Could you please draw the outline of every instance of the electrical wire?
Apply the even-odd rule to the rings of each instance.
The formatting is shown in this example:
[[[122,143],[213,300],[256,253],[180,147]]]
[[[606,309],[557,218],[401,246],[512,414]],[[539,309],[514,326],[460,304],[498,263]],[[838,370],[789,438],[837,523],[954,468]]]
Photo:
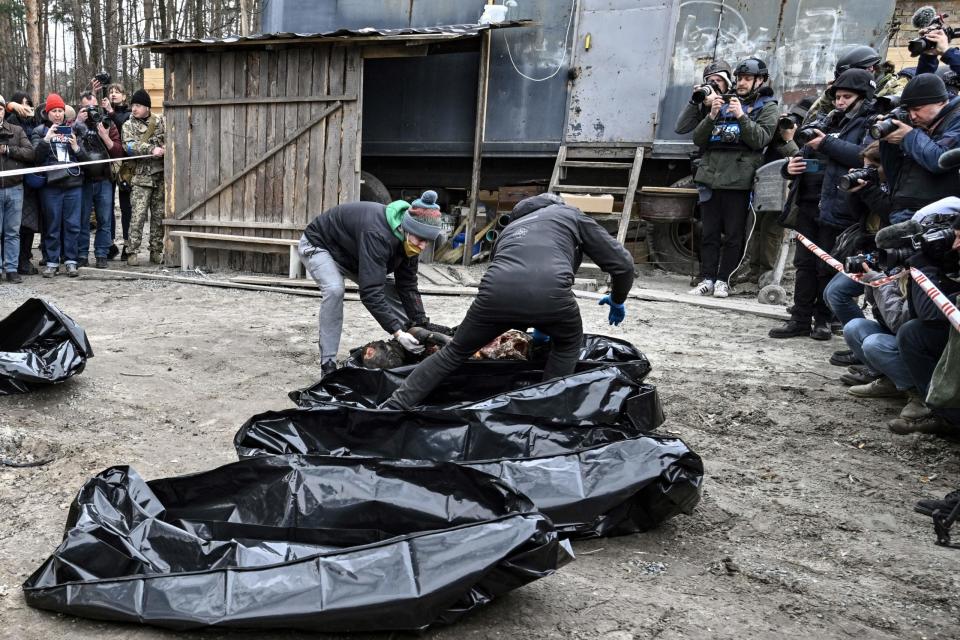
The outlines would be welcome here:
[[[564,40],[563,56],[557,68],[549,75],[543,78],[534,78],[527,75],[520,71],[515,62],[511,50],[510,45],[506,37],[506,30],[502,34],[504,43],[511,65],[518,75],[528,80],[535,82],[541,82],[549,80],[556,76],[565,65],[567,54],[567,43],[569,40],[573,19],[576,13],[578,5],[578,0],[572,0],[571,5],[570,14]]]

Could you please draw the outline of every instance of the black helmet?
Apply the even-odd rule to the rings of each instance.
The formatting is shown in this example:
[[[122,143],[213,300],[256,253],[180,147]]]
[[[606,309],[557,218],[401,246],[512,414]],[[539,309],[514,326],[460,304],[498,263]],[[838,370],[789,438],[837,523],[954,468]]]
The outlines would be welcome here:
[[[734,72],[735,77],[742,75],[750,75],[765,78],[769,78],[769,73],[766,64],[761,60],[754,57],[750,57],[739,62]]]
[[[900,105],[907,108],[916,107],[947,101],[949,98],[946,87],[942,79],[933,73],[922,73],[911,79],[905,87],[900,97]]]
[[[830,87],[826,91],[829,98],[834,99],[837,90],[842,89],[848,90],[857,93],[867,99],[872,99],[876,91],[876,82],[872,73],[862,69],[856,68],[851,68],[841,73]]]
[[[879,65],[882,59],[878,52],[870,46],[862,45],[855,45],[842,52],[835,66],[835,77],[837,77],[845,71],[852,68],[865,69],[869,67]]]
[[[703,71],[702,77],[705,82],[710,75],[721,75],[726,79],[728,86],[732,84],[732,70],[729,64],[722,60],[716,60],[706,65]]]

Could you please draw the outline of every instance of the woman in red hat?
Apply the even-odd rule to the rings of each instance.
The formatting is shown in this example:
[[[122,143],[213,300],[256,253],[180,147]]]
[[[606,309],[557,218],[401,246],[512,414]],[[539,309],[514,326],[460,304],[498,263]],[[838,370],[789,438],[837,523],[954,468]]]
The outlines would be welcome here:
[[[47,233],[44,240],[47,262],[41,273],[47,279],[57,274],[63,248],[66,273],[71,277],[77,277],[77,250],[80,225],[83,176],[80,167],[64,167],[46,172],[46,182],[41,191]],[[50,166],[73,163],[86,159],[85,153],[78,143],[76,135],[65,123],[66,105],[59,95],[52,93],[46,99],[43,116],[46,123],[35,128],[32,136],[38,166]]]

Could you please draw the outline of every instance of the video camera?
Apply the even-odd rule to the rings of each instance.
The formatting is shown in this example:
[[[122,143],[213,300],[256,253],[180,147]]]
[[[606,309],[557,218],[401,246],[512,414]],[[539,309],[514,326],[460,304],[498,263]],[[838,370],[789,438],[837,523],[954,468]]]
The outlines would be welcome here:
[[[897,268],[905,267],[910,258],[920,253],[933,262],[943,263],[951,249],[956,237],[952,224],[956,216],[950,215],[939,215],[931,218],[922,225],[912,220],[889,226],[878,232],[876,239],[878,247],[875,263],[882,271],[889,272]]]
[[[838,188],[843,191],[849,191],[858,186],[858,181],[861,180],[868,184],[877,184],[879,181],[879,171],[877,167],[865,167],[852,170],[839,178],[838,184]]]
[[[945,24],[945,20],[949,17],[947,13],[939,14],[936,9],[930,6],[923,6],[912,15],[912,25],[919,30],[919,36],[909,41],[907,47],[911,57],[917,57],[936,47],[935,43],[925,38],[925,35],[934,30],[942,29],[950,41],[956,33],[950,26]]]
[[[871,137],[877,140],[881,139],[893,132],[897,128],[894,122],[899,121],[907,124],[911,124],[910,116],[906,109],[901,107],[897,107],[888,113],[878,115],[872,118],[873,121],[868,130]]]

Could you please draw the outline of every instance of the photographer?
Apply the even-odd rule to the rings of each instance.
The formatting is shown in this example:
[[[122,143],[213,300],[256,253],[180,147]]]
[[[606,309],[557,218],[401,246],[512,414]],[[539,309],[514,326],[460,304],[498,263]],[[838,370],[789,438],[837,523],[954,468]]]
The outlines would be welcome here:
[[[868,119],[875,113],[874,93],[875,85],[871,72],[855,68],[843,71],[826,93],[834,101],[835,110],[827,117],[801,128],[797,135],[804,144],[801,155],[793,157],[784,168],[785,176],[793,180],[790,196],[796,200],[799,211],[795,228],[825,251],[830,252],[838,236],[857,220],[838,186],[842,177],[852,168],[861,164],[860,153],[866,144]],[[798,247],[795,256],[796,275],[793,310],[789,321],[783,326],[769,330],[770,338],[806,336],[819,340],[829,340],[832,335],[829,325],[831,314],[824,297],[824,291],[834,272],[829,266],[805,248]]]
[[[31,263],[34,235],[42,231],[42,215],[39,191],[30,186],[28,178],[24,177],[22,185],[23,192],[18,273],[22,275],[36,275],[40,271]],[[39,122],[39,117],[35,112],[32,101],[25,92],[17,91],[7,103],[5,119],[8,124],[21,128],[29,142],[34,128]],[[42,252],[44,246],[41,240],[40,247]],[[28,164],[33,165],[32,161]]]
[[[890,132],[880,136],[880,149],[884,169],[890,182],[893,211],[890,217],[891,224],[909,219],[915,211],[927,204],[948,196],[960,194],[960,177],[955,169],[941,169],[938,164],[939,157],[960,142],[960,97],[949,98],[943,81],[934,74],[920,74],[909,81],[901,96],[900,109],[890,118],[879,123],[874,129],[886,129]]]
[[[771,142],[777,125],[778,109],[771,90],[767,85],[769,74],[765,63],[757,58],[748,58],[738,64],[735,71],[736,95],[727,101],[721,96],[715,96],[710,105],[710,110],[693,131],[693,141],[704,153],[694,178],[699,192],[702,215],[701,282],[690,294],[705,296],[727,297],[729,292],[728,280],[742,259],[750,197],[755,171],[762,165],[764,148]]]
[[[938,307],[914,281],[910,281],[909,300],[912,319],[905,323],[897,333],[897,343],[902,359],[921,398],[927,397],[935,369],[946,348],[950,333],[953,329]],[[930,230],[936,235],[943,235],[948,240],[935,243],[938,249],[930,250],[925,247],[913,254],[907,262],[908,266],[918,268],[932,284],[956,303],[960,284],[946,277],[946,273],[956,271],[960,249],[960,217],[954,215],[950,229],[936,228]],[[920,419],[898,418],[888,422],[889,429],[897,434],[924,433],[954,436],[960,434],[960,409],[941,409],[934,409]]]
[[[120,255],[120,260],[127,260],[126,243],[129,237],[129,231],[132,209],[131,198],[131,182],[133,175],[133,165],[129,162],[111,164],[112,178],[119,202],[122,237],[125,243],[123,251]],[[113,83],[108,86],[106,91],[107,95],[101,102],[101,106],[110,117],[118,131],[122,131],[124,125],[131,115],[131,111],[127,101],[126,89],[121,84]],[[116,220],[114,216],[111,220],[111,240],[116,241]],[[113,244],[108,255],[112,259],[117,252],[116,244]]]
[[[878,52],[870,46],[862,45],[852,45],[842,50],[834,69],[834,81],[844,72],[850,69],[861,69],[869,72],[873,75],[875,80],[882,75],[883,69],[881,64],[882,58]],[[819,97],[810,108],[804,123],[807,124],[828,114],[834,109],[833,100],[828,93],[829,87]]]
[[[61,257],[61,231],[66,273],[69,277],[79,276],[77,268],[77,239],[80,228],[81,203],[83,179],[81,167],[55,169],[45,173],[46,181],[41,190],[46,234],[44,239],[46,260],[46,265],[41,273],[47,279],[57,274]],[[64,124],[66,116],[66,106],[59,94],[51,94],[46,98],[43,115],[46,124],[35,127],[32,137],[37,166],[53,166],[86,160],[86,155],[71,127]]]
[[[714,96],[728,94],[733,83],[732,76],[732,70],[727,62],[720,60],[715,60],[704,68],[702,76],[702,84],[694,86],[691,99],[678,118],[675,128],[675,134],[685,134],[693,131],[696,127],[710,111]]]
[[[85,166],[81,206],[80,232],[78,239],[78,267],[87,266],[90,241],[90,209],[95,211],[97,226],[94,249],[97,268],[106,268],[112,241],[110,234],[114,215],[113,185],[111,181],[111,171],[109,163]],[[125,156],[122,146],[118,129],[98,105],[95,95],[89,92],[82,95],[74,128],[89,160],[104,160],[108,158],[120,158]]]
[[[937,73],[940,61],[949,66],[950,70],[956,73],[960,73],[960,49],[949,46],[949,36],[943,28],[937,28],[924,33],[921,37],[929,43],[927,49],[919,56],[916,74]]]

